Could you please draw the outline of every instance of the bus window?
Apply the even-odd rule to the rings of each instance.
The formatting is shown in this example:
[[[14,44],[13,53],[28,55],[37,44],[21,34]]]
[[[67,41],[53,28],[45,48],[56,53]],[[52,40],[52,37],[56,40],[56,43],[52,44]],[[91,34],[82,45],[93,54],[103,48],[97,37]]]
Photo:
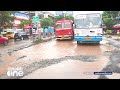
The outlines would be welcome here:
[[[56,25],[56,29],[62,29],[62,24],[61,23],[57,23]]]
[[[71,23],[69,22],[65,22],[64,24],[64,28],[71,28]]]

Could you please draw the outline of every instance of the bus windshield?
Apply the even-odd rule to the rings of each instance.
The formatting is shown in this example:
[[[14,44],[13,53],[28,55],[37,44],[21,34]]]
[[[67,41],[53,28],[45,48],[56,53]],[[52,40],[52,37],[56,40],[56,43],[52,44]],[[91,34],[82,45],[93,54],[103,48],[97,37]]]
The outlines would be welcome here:
[[[89,14],[85,15],[84,16],[82,15],[78,15],[76,19],[75,20],[75,24],[76,28],[94,28],[101,27],[102,23],[102,20],[100,14]]]
[[[71,23],[69,22],[64,22],[64,28],[71,28]]]
[[[56,25],[56,29],[62,29],[62,23],[57,23]]]

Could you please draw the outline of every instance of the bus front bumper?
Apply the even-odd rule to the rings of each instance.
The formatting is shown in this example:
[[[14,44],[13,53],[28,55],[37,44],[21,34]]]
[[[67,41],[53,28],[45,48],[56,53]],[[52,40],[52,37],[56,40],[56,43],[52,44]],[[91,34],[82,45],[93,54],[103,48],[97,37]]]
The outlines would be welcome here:
[[[71,35],[59,35],[61,36],[57,36],[56,39],[61,39],[59,40],[68,39],[72,39],[73,36]]]
[[[102,41],[102,36],[88,36],[90,37],[84,36],[74,36],[74,40],[77,41],[82,41],[89,42],[93,42],[96,41],[94,42],[98,41]]]

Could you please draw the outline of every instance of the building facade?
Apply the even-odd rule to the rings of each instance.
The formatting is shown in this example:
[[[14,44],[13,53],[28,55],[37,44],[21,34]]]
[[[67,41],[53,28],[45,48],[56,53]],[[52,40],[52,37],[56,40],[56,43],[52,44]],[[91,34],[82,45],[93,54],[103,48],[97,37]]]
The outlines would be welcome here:
[[[18,13],[15,13],[15,18],[13,28],[19,29],[20,27],[21,21],[24,20],[29,20],[29,15],[28,14],[20,13],[22,12]]]
[[[13,28],[18,29],[20,28],[20,24],[22,20],[26,20],[33,19],[33,16],[35,16],[37,12],[37,16],[38,15],[40,19],[48,18],[49,17],[53,19],[54,19],[54,14],[51,13],[47,11],[19,11],[19,13],[15,13],[15,18]]]
[[[38,15],[40,19],[47,18],[49,17],[54,18],[54,14],[51,13],[47,11],[19,11],[28,15],[29,15],[30,19],[34,18],[32,17],[36,15],[37,12],[37,16]]]

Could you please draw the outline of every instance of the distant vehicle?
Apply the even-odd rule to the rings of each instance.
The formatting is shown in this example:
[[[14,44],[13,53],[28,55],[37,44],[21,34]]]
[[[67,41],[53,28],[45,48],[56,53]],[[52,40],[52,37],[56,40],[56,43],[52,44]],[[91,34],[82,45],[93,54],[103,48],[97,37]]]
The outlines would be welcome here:
[[[14,30],[12,29],[3,29],[3,33],[2,31],[1,33],[3,36],[9,38],[7,39],[14,38]]]
[[[24,30],[28,35],[32,35],[32,26],[26,26],[25,28],[24,26]]]
[[[56,21],[54,28],[55,32],[55,36],[57,40],[68,39],[73,39],[74,35],[73,26],[73,21],[71,20],[58,20],[60,21]]]
[[[98,45],[100,41],[102,41],[103,26],[102,28],[103,24],[102,18],[101,14],[97,13],[94,13],[90,14],[78,14],[75,18],[75,22],[74,20],[75,25],[74,30],[74,40],[77,41],[77,45],[79,43],[98,43]]]
[[[15,33],[14,38],[14,40],[20,39],[23,40],[26,38],[29,39],[29,35],[25,32],[17,32],[19,33]]]
[[[14,38],[14,32],[7,32],[6,35],[6,37],[10,39],[13,38]]]
[[[8,41],[9,42],[7,37],[4,37],[0,35],[0,44],[7,45],[8,45]]]

